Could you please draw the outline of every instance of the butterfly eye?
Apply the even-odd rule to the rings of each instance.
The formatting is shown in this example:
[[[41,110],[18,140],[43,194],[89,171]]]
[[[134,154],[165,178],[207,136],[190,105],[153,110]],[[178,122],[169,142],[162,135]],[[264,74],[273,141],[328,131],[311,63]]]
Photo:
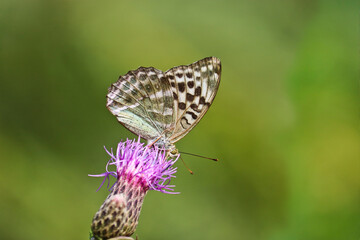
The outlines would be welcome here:
[[[175,149],[170,152],[172,155],[177,155],[179,153],[177,149]]]

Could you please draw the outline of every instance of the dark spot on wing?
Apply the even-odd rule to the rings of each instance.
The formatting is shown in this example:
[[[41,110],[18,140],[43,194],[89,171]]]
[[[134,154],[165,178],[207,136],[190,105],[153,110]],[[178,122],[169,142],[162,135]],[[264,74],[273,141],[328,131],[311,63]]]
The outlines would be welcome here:
[[[190,105],[191,109],[192,109],[197,112],[201,112],[202,111],[198,109],[198,105],[196,104],[192,104]]]
[[[150,84],[146,84],[148,85],[145,85],[146,90],[151,93],[152,91],[152,86],[151,88]]]
[[[139,76],[139,80],[142,81],[144,81],[146,79],[146,75],[144,74],[140,74]]]
[[[185,120],[186,124],[189,125],[190,125],[190,124],[187,119],[186,117],[182,117],[182,120]],[[183,128],[185,128],[187,127],[184,127],[182,124]]]
[[[180,102],[179,101],[178,106],[181,110],[185,110],[186,106],[186,104],[182,102]]]
[[[140,83],[137,87],[141,90],[144,90],[144,86],[141,84]]]
[[[192,78],[192,73],[191,72],[187,72],[186,75],[187,78]]]
[[[160,82],[164,84],[168,81],[167,80],[163,75],[160,79]]]
[[[125,98],[125,101],[128,103],[132,103],[132,98],[129,96]]]
[[[183,76],[183,74],[181,73],[176,73],[176,75],[178,78],[182,78]]]
[[[201,88],[199,85],[195,90],[195,96],[200,96],[201,94]]]
[[[193,88],[194,86],[194,82],[193,81],[189,81],[188,83],[187,81],[187,85],[189,88]]]
[[[191,94],[187,93],[186,95],[186,99],[189,101],[193,101],[195,96]]]
[[[155,75],[150,75],[150,79],[153,81],[155,81],[157,78],[157,76]]]
[[[182,83],[178,83],[178,87],[180,92],[184,92],[185,90],[185,83],[181,82]]]
[[[197,115],[194,113],[190,111],[186,111],[186,113],[190,114],[194,120],[197,119]]]
[[[135,77],[131,76],[129,80],[133,85],[134,83],[135,85],[136,81]]]

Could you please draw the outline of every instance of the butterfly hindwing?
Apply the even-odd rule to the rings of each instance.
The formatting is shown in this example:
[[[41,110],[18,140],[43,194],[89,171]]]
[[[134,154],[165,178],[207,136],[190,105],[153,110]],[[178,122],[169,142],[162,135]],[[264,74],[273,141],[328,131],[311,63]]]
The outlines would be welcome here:
[[[174,101],[169,81],[165,77],[162,71],[156,69],[151,67],[149,68],[141,67],[136,70],[128,72],[125,76],[120,76],[119,80],[110,87],[107,96],[107,106],[111,113],[117,117],[118,121],[135,134],[138,135],[147,140],[156,138],[162,134],[165,129],[171,128],[174,124],[175,120],[173,112],[173,107]]]
[[[221,65],[220,60],[215,57],[208,57],[186,66],[181,66],[175,67],[167,71],[165,74],[170,83],[174,99],[174,113],[176,121],[174,129],[169,140],[174,143],[186,135],[201,119],[207,111],[213,101],[220,83],[221,73]]]

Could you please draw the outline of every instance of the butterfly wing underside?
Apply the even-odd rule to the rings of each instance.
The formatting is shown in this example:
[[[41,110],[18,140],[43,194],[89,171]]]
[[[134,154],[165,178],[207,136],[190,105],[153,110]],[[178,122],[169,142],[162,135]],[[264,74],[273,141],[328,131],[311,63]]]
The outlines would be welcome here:
[[[154,140],[163,135],[171,143],[175,143],[187,134],[201,119],[207,111],[213,101],[220,83],[221,69],[221,65],[220,60],[215,57],[208,57],[186,66],[178,66],[170,69],[164,73],[157,69],[150,67],[141,67],[133,71],[129,71],[125,76],[120,76],[118,81],[110,86],[107,96],[107,107],[112,114],[116,116],[118,121],[135,134],[147,140]]]
[[[173,94],[174,102],[174,115],[176,120],[174,128],[170,137],[170,142],[175,143],[187,134],[201,119],[207,111],[214,99],[218,89],[221,77],[221,63],[219,59],[215,57],[208,57],[186,66],[179,66],[168,70],[165,74],[170,83]]]
[[[155,139],[162,135],[164,130],[173,128],[175,121],[175,117],[173,111],[174,100],[169,81],[167,79],[162,71],[151,67],[147,68],[141,67],[134,71],[130,71],[125,75],[119,77],[119,80],[110,86],[107,96],[107,107],[112,114],[116,116],[118,121],[135,134],[147,140]]]

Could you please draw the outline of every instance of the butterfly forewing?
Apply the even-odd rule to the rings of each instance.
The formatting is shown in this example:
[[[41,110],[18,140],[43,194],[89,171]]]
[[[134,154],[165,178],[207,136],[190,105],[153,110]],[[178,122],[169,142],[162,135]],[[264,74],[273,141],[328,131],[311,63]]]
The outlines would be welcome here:
[[[180,66],[172,68],[165,73],[166,77],[169,79],[174,98],[174,111],[176,121],[175,126],[170,138],[170,142],[174,143],[183,137],[199,122],[210,106],[214,99],[220,82],[221,72],[221,65],[220,60],[215,57],[209,57],[187,66]]]
[[[163,133],[165,129],[171,128],[175,121],[173,111],[173,105],[174,103],[172,94],[168,80],[164,76],[163,72],[154,68],[147,68],[141,67],[136,70],[128,72],[125,76],[120,76],[119,80],[110,87],[107,97],[107,106],[111,113],[115,115],[120,123],[121,123],[136,135],[139,135],[143,138],[148,140],[157,138]]]

